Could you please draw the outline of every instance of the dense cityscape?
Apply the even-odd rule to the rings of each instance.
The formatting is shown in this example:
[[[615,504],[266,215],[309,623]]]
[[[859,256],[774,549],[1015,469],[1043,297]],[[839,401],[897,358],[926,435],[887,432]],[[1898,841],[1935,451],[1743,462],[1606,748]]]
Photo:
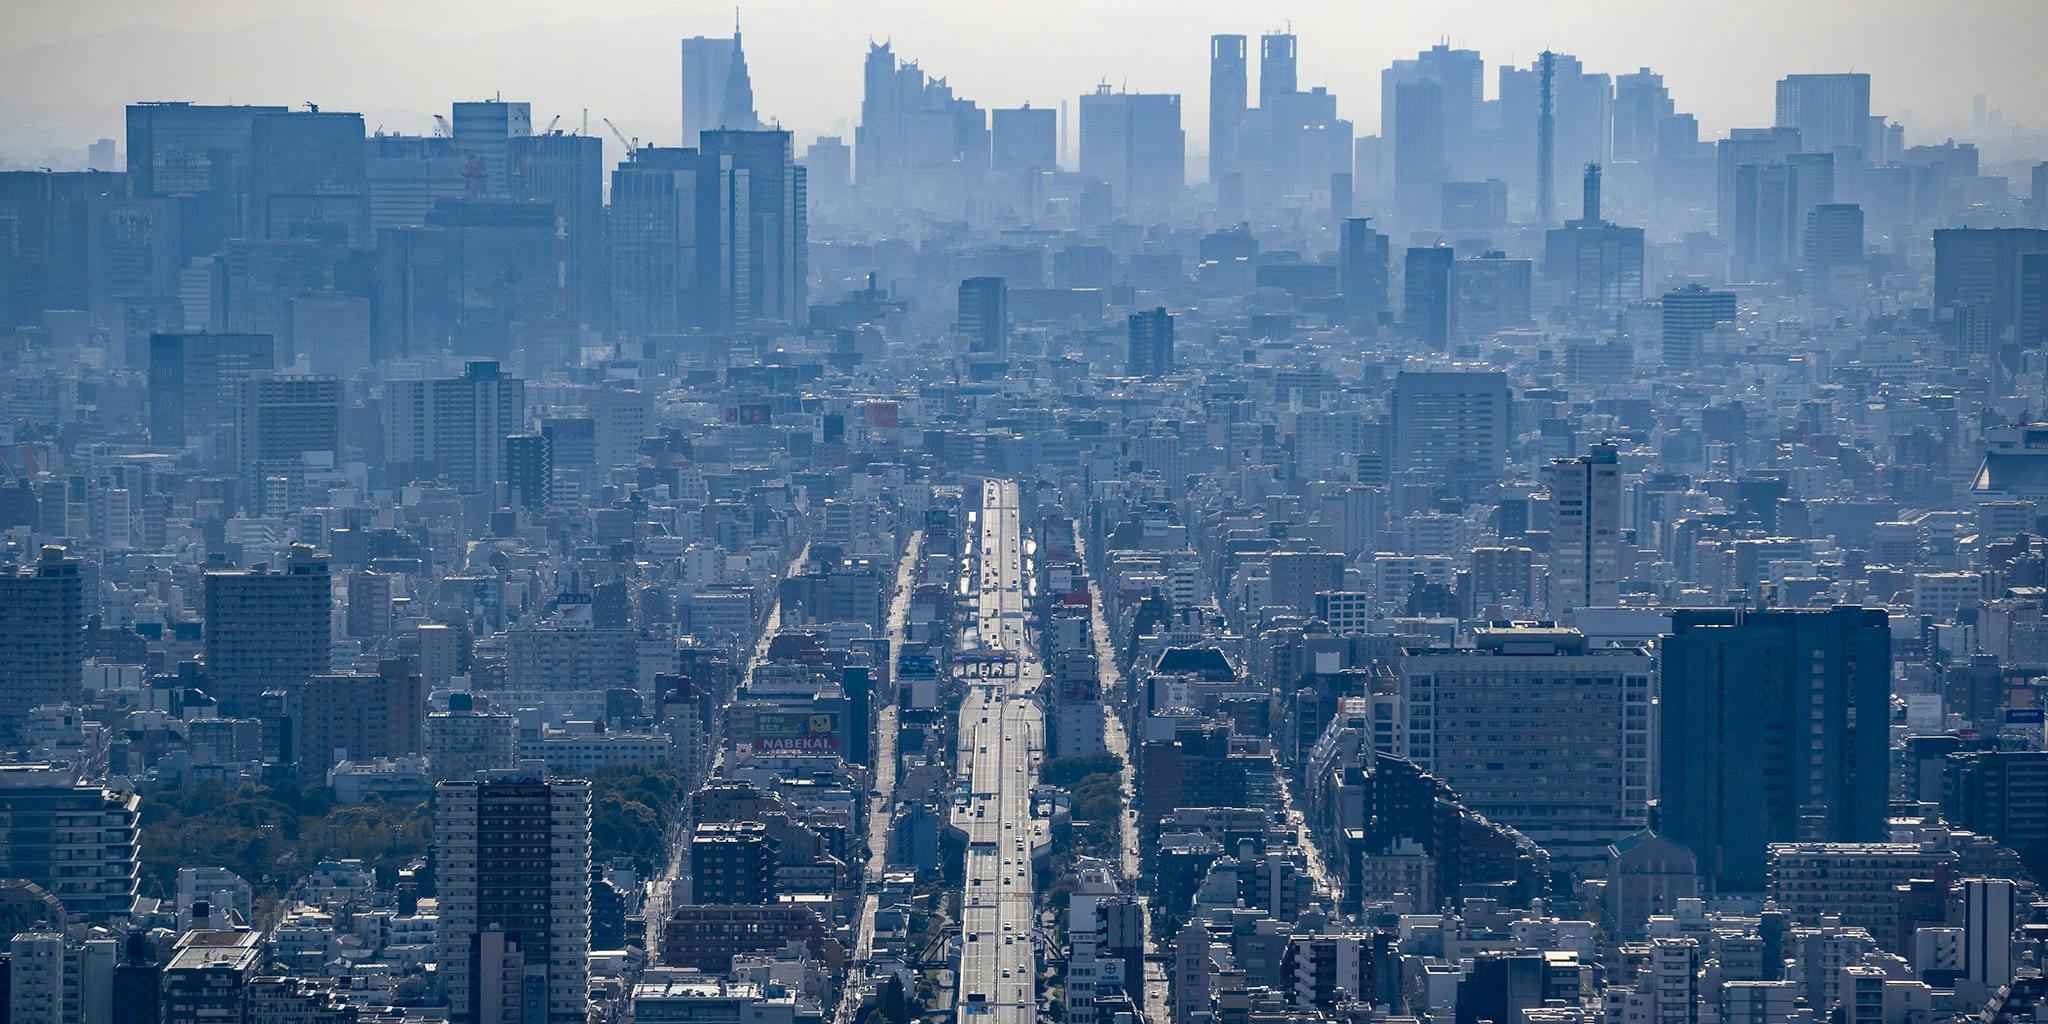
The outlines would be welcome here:
[[[320,101],[215,104],[139,95],[76,167],[0,171],[0,1024],[2026,1024],[2048,998],[2048,136],[1978,97],[1969,136],[1932,135],[1856,69],[1726,67],[1727,86],[1772,99],[1770,124],[1708,131],[1655,69],[1593,66],[1558,48],[1503,62],[1445,40],[1381,70],[1378,108],[1309,83],[1345,43],[1286,30],[1212,36],[1202,126],[1163,80],[989,110],[882,37],[843,45],[863,73],[845,134],[797,135],[760,108],[740,25],[679,41],[679,123],[653,140],[514,96],[439,99],[432,131],[397,133]]]

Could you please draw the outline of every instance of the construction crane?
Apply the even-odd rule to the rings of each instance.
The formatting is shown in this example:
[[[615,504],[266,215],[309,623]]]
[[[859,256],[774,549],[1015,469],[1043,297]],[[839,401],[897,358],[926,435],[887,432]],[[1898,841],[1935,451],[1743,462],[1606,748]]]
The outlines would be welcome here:
[[[630,139],[607,117],[600,118],[625,149],[626,154],[630,158],[636,157],[639,148],[637,136]]]
[[[434,114],[433,119],[436,126],[434,134],[438,137],[453,137],[452,129],[446,117],[439,114]]]
[[[552,134],[561,118],[561,116],[558,112],[551,120],[541,134]]]

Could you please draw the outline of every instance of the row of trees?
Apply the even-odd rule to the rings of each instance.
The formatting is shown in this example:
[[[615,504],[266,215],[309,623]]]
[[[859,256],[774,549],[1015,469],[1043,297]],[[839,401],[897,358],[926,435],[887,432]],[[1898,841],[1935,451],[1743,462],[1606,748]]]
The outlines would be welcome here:
[[[326,787],[246,783],[232,787],[214,779],[181,789],[150,791],[143,797],[141,851],[145,892],[167,898],[176,891],[176,872],[181,866],[221,866],[248,880],[259,898],[277,897],[322,861],[360,859],[377,871],[380,881],[389,884],[402,867],[427,855],[432,839],[432,801],[368,801],[353,805],[336,805]],[[686,794],[677,772],[648,766],[599,773],[592,781],[592,860],[601,864],[619,856],[631,856],[646,873],[664,864],[668,832],[679,818]]]

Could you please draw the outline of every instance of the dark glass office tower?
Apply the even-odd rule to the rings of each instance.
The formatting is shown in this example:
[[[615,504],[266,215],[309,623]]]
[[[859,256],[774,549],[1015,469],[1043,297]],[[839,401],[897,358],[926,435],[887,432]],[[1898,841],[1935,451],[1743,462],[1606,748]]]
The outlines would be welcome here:
[[[807,311],[806,288],[808,238],[805,169],[795,164],[791,132],[780,130],[748,131],[718,130],[701,133],[701,151],[708,156],[730,157],[732,169],[746,172],[748,181],[747,216],[747,279],[749,308],[755,318],[795,324],[802,323]]]
[[[1798,841],[1881,842],[1885,836],[1891,649],[1887,616],[1882,609],[1839,607],[1831,609],[1705,609],[1677,611],[1662,647],[1661,760],[1661,834],[1692,848],[1711,891],[1763,892],[1768,843]]]

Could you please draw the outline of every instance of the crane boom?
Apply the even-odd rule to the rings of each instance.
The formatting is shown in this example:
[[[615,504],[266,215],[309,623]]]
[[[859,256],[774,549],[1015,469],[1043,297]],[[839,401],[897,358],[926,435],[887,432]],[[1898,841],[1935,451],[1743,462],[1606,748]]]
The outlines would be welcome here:
[[[630,139],[607,117],[600,118],[625,149],[628,158],[636,156],[639,146],[636,138]]]

